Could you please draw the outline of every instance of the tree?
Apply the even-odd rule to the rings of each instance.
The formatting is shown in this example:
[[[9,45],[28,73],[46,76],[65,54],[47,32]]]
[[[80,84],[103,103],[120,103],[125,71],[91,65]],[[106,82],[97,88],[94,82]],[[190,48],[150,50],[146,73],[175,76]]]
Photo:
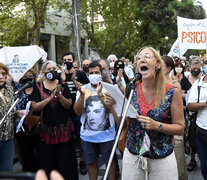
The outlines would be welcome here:
[[[80,9],[81,1],[79,0],[72,0],[72,12],[73,16],[72,21],[72,39],[74,50],[75,57],[77,57],[77,62],[80,63],[80,44],[81,40],[80,33]]]
[[[1,0],[0,3],[0,27],[2,28],[3,32],[4,41],[6,42],[6,45],[22,45],[39,44],[40,36],[40,28],[44,19],[45,23],[46,22],[50,23],[49,20],[46,15],[46,12],[49,7],[52,7],[58,9],[69,8],[69,2],[66,0],[62,0],[61,2],[57,0],[14,0],[16,1],[10,0]]]
[[[181,1],[173,0],[148,0],[150,1],[139,0],[135,1],[131,0],[101,0],[97,1],[93,0],[83,0],[82,5],[82,15],[90,17],[90,23],[82,22],[84,27],[88,29],[89,33],[88,38],[91,40],[90,47],[98,51],[103,57],[107,57],[109,54],[114,53],[119,57],[124,56],[132,58],[141,47],[150,45],[160,51],[161,54],[167,54],[175,40],[177,39],[177,22],[176,16],[180,15],[186,18],[186,14],[182,12],[189,12],[190,17],[196,17],[197,7],[194,6],[192,0]],[[100,29],[94,20],[95,14],[102,14],[104,21],[104,28]]]
[[[87,27],[89,31],[89,35],[88,37],[91,41],[91,47],[96,50],[104,57],[112,53],[118,52],[120,56],[124,54],[123,51],[127,48],[123,48],[123,42],[125,41],[127,45],[133,43],[131,34],[137,31],[134,17],[134,10],[135,1],[131,0],[116,0],[112,1],[108,0],[103,1],[87,0],[83,0],[82,5],[82,16],[86,16],[90,17],[91,23],[87,24],[86,21],[83,27]],[[104,24],[105,28],[100,29],[94,21],[94,16],[97,14],[101,14],[104,19]],[[132,49],[129,45],[127,49]]]

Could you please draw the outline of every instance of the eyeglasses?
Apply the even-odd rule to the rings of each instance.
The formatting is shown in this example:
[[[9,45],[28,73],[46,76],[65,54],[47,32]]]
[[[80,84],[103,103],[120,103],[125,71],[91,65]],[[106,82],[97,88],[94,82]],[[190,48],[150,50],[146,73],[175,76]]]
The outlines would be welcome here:
[[[152,55],[148,53],[147,52],[144,56],[142,55],[138,55],[136,59],[138,61],[142,59],[143,58],[148,61],[149,60],[151,60],[154,55]]]
[[[207,61],[203,61],[203,64],[207,64]]]

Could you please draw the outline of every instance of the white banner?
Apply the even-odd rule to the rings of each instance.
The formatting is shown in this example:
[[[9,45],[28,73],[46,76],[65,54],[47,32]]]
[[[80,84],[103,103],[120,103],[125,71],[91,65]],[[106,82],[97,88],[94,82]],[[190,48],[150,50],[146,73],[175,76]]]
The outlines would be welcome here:
[[[43,49],[36,45],[32,45],[34,46],[29,46],[9,47],[5,47],[1,49],[0,50],[0,61],[9,67],[9,71],[10,73],[13,77],[15,81],[19,81],[24,74],[31,68],[32,68],[35,63],[41,58],[44,60],[42,61],[46,61],[47,55],[47,54]]]
[[[188,49],[180,49],[179,44],[179,42],[178,37],[172,46],[170,52],[169,51],[168,56],[172,56],[170,57],[176,56],[181,58],[185,53],[187,50]]]
[[[179,44],[181,49],[207,49],[207,19],[203,19],[199,20],[183,18],[178,16],[177,18],[178,32]]]

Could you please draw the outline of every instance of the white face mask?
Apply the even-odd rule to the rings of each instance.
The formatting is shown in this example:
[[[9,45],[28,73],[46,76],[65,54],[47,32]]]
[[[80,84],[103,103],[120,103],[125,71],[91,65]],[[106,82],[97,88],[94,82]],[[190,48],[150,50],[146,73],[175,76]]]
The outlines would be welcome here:
[[[178,68],[180,67],[176,68],[175,67],[175,71],[178,73],[181,73],[183,69],[184,68]]]
[[[109,64],[111,68],[115,68],[114,67],[115,62],[110,62],[110,64]]]
[[[101,74],[91,74],[90,76],[89,74],[89,78],[88,76],[90,83],[93,85],[97,85],[100,81],[101,83]]]

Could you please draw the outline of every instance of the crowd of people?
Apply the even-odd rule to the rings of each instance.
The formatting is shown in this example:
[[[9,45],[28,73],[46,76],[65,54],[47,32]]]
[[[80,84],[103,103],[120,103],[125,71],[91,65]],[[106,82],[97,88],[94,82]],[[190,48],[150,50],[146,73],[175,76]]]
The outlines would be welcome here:
[[[83,60],[79,69],[73,52],[68,52],[63,55],[62,64],[47,60],[42,66],[40,72],[36,72],[32,69],[26,72],[19,82],[13,80],[6,65],[0,62],[0,119],[2,119],[15,99],[14,93],[28,82],[33,82],[32,86],[23,91],[18,102],[6,118],[0,125],[0,171],[12,171],[14,160],[14,151],[18,152],[16,156],[22,165],[22,171],[37,172],[35,180],[46,179],[50,174],[51,179],[64,179],[77,180],[79,171],[84,175],[88,174],[90,180],[96,180],[98,176],[98,160],[101,156],[103,162],[107,166],[121,118],[117,113],[115,106],[116,102],[101,82],[117,86],[124,95],[130,87],[129,85],[138,72],[142,74],[142,79],[135,84],[135,89],[130,102],[138,114],[136,118],[126,117],[125,122],[128,126],[124,151],[122,153],[122,174],[120,171],[116,152],[112,161],[108,175],[108,180],[116,180],[121,175],[122,180],[152,179],[157,180],[184,180],[188,179],[188,171],[194,170],[197,164],[195,154],[199,154],[202,176],[207,180],[207,122],[206,118],[207,108],[207,94],[205,88],[207,88],[207,54],[202,57],[190,55],[189,59],[176,57],[162,56],[153,47],[142,47],[136,55],[133,63],[123,57],[119,59],[113,53],[106,58],[98,61]],[[25,112],[27,104],[31,102],[29,114],[40,117],[40,121],[32,129],[27,126],[26,119],[20,132],[14,134],[16,128]],[[186,154],[190,154],[190,163],[186,165]],[[79,165],[77,159],[77,152],[80,158]]]

